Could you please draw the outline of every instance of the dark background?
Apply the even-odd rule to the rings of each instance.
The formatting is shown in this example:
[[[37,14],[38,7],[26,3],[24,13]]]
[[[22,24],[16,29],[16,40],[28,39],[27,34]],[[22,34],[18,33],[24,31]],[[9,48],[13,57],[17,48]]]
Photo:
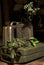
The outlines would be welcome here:
[[[29,0],[18,0],[20,1],[16,0],[0,0],[0,13],[1,11],[0,17],[0,21],[1,19],[0,24],[0,36],[2,36],[2,32],[3,28],[4,25],[8,25],[11,21],[17,21],[15,22],[21,21],[22,18],[22,22],[24,20],[25,16],[23,8],[24,4],[28,3],[29,2],[31,1]],[[43,42],[44,40],[44,0],[33,0],[34,2],[34,6],[36,7],[40,7],[40,10],[36,16],[35,15],[32,23],[33,24],[34,36],[38,39]],[[41,27],[41,25],[42,25],[42,26]]]

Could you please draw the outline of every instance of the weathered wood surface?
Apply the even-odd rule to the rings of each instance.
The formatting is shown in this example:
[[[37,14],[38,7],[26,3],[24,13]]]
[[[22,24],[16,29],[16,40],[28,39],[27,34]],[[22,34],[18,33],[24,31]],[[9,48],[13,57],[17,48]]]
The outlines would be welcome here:
[[[17,49],[21,52],[22,55],[29,55],[39,52],[44,50],[44,43],[38,43],[36,47],[33,47],[30,43],[30,46],[26,48],[21,48]]]
[[[30,62],[29,62],[25,64],[13,64],[16,65],[44,65],[44,57],[42,58],[41,58],[37,60]],[[8,64],[0,61],[0,65],[8,65]]]
[[[38,43],[38,46],[25,49],[22,48],[21,50],[20,48],[21,52],[22,55],[18,57],[15,57],[13,64],[14,63],[23,63],[31,61],[44,56],[44,43],[40,43],[39,45]],[[11,62],[10,61],[3,59],[0,60],[7,62]]]

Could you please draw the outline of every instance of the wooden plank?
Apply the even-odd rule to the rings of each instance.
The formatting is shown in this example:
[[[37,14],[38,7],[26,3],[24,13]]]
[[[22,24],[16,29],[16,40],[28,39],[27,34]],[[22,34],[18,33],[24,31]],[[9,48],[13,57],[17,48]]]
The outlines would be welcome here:
[[[44,50],[39,52],[26,56],[21,56],[18,61],[14,61],[14,63],[23,63],[31,61],[44,56]]]
[[[28,55],[32,54],[36,52],[36,53],[41,51],[44,50],[44,43],[40,43],[35,47],[34,48],[31,44],[30,46],[26,48],[22,48],[18,49],[22,55]]]

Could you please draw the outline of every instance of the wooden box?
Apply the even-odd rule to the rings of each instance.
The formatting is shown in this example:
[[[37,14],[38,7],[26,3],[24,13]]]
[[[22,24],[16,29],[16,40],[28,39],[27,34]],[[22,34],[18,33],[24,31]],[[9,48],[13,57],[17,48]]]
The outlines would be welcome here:
[[[27,48],[20,48],[21,53],[22,55],[18,58],[17,56],[17,62],[14,58],[14,63],[23,63],[31,61],[39,58],[44,56],[44,43],[40,43],[35,47],[33,47],[31,46]]]

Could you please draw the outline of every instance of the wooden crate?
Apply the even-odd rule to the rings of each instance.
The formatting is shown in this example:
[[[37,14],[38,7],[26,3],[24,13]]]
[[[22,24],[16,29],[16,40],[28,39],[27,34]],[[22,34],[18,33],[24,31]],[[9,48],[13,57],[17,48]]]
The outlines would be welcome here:
[[[18,61],[14,60],[14,63],[23,63],[34,60],[36,59],[44,56],[44,43],[40,43],[35,47],[30,46],[30,48],[20,48],[22,56],[19,57],[19,60],[17,56],[17,60]]]
[[[18,56],[13,59],[11,58],[11,61],[7,59],[7,56],[5,56],[5,53],[3,57],[5,56],[6,59],[0,58],[0,60],[7,63],[13,63],[14,64],[14,63],[26,63],[26,62],[29,62],[33,60],[40,58],[40,57],[44,57],[44,43],[39,43],[36,47],[29,46],[28,48],[20,48],[20,51],[21,51],[21,56]],[[7,59],[7,60],[6,59]]]

